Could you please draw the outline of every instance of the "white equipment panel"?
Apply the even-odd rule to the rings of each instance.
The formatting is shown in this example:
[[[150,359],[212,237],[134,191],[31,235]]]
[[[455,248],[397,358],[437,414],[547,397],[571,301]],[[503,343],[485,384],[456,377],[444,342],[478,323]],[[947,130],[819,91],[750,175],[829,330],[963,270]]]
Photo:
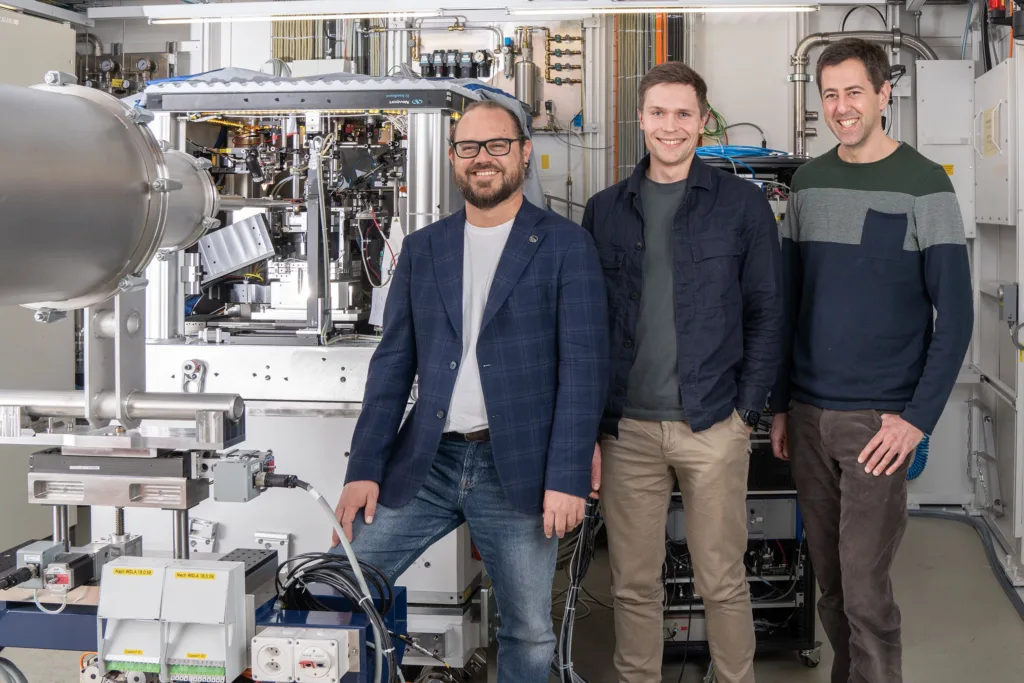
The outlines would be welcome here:
[[[962,213],[966,236],[972,239],[975,235],[975,157],[971,124],[974,119],[975,81],[974,62],[955,60],[916,60],[915,65],[916,70],[918,151],[931,160],[943,165],[953,185]]]
[[[245,668],[247,642],[244,564],[239,562],[123,557],[104,565],[97,613],[102,624],[100,658],[110,670],[173,674],[175,679],[231,682],[238,678]]]
[[[977,79],[975,87],[973,130],[975,153],[977,161],[976,218],[979,223],[1017,225],[1017,122],[1017,63],[1014,58],[1001,63]]]

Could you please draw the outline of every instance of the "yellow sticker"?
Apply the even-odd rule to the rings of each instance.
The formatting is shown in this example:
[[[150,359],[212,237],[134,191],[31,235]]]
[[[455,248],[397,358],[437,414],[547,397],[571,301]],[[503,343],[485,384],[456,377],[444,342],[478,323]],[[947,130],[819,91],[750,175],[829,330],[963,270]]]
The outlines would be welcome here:
[[[983,112],[983,138],[984,142],[983,147],[985,157],[991,156],[999,153],[1000,149],[997,141],[998,131],[998,107],[994,107]]]
[[[111,79],[111,83],[112,87],[117,88],[119,88],[123,87],[123,79]]]
[[[953,176],[954,174],[954,165],[952,164],[944,164],[943,167],[948,176]]]
[[[154,572],[152,569],[144,569],[122,568],[115,568],[113,571],[114,575],[123,576],[153,576]]]
[[[186,656],[187,659],[199,660],[203,660],[207,659],[207,655],[200,653],[187,653]]]
[[[123,652],[124,655],[133,656],[141,656],[144,654],[143,650],[135,650],[125,649]]]
[[[215,573],[205,572],[191,572],[177,571],[174,575],[176,579],[208,580],[215,580],[217,576]]]
[[[550,167],[550,156],[547,154],[541,154],[541,168],[544,170],[548,170]]]

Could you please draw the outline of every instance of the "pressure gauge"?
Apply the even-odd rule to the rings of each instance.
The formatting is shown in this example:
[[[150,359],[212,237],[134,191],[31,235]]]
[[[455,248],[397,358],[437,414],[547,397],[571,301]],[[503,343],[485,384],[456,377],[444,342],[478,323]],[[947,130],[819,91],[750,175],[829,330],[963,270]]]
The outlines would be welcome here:
[[[153,66],[149,59],[144,58],[140,58],[136,64],[136,69],[141,72],[146,72],[152,70]]]
[[[109,59],[105,59],[99,63],[99,68],[102,73],[109,73],[115,70],[116,64],[113,60]]]
[[[487,57],[486,53],[482,50],[478,50],[473,53],[473,59],[474,63],[480,64],[485,62]]]

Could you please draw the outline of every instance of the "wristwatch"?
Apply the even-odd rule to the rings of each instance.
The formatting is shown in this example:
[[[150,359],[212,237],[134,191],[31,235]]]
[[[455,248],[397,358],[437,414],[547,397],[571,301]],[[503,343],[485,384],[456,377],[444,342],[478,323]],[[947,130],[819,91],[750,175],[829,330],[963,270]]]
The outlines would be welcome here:
[[[758,411],[752,410],[741,410],[739,413],[745,424],[751,427],[755,427],[759,422],[762,414]]]

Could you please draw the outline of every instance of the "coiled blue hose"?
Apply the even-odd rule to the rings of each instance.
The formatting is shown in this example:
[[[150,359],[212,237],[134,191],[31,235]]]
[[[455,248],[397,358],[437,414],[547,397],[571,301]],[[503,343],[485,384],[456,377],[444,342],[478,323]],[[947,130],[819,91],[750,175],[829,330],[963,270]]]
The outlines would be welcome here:
[[[907,473],[907,480],[910,481],[919,477],[923,472],[927,464],[929,452],[929,435],[925,434],[916,449],[915,456],[913,461]]]

